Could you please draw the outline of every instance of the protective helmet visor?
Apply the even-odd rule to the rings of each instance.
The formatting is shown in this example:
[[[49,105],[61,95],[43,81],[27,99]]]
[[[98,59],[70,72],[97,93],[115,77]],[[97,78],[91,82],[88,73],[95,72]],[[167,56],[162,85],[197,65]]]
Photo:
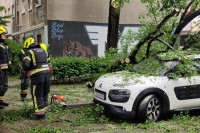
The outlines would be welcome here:
[[[30,45],[35,42],[35,39],[31,37],[31,38],[26,39],[26,41],[24,43],[24,48],[29,48]]]
[[[42,44],[41,42],[40,47],[46,51],[47,51],[47,48],[45,44],[43,42]]]
[[[1,26],[0,27],[0,34],[4,34],[2,33],[7,34],[8,33],[7,29],[5,27]]]

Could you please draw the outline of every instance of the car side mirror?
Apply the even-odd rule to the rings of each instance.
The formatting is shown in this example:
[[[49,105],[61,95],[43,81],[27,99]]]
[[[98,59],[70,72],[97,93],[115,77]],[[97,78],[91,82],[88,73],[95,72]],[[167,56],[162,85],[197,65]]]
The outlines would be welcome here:
[[[169,75],[168,76],[167,75],[168,79],[174,79],[173,76]]]
[[[171,73],[167,73],[166,75],[168,78],[169,79],[174,79],[173,75]]]

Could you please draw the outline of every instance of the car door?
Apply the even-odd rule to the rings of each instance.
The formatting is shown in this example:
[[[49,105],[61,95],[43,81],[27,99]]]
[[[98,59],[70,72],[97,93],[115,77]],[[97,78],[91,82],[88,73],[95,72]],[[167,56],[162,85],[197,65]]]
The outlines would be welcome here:
[[[173,70],[168,72],[166,75],[168,78],[167,84],[169,89],[168,91],[169,95],[170,103],[170,109],[182,109],[191,108],[195,108],[200,106],[200,75],[194,76],[189,78],[181,77],[177,79],[172,78],[170,75],[172,75],[176,74],[176,69]]]

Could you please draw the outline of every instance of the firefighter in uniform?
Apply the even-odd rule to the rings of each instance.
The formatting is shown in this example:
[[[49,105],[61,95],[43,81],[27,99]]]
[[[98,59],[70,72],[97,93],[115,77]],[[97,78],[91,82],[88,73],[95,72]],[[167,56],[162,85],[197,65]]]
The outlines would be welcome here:
[[[31,81],[31,91],[33,102],[34,107],[35,111],[35,115],[31,117],[32,119],[37,120],[44,119],[47,111],[48,101],[48,94],[50,90],[50,70],[48,62],[49,62],[48,58],[48,52],[43,49],[36,43],[31,41],[31,38],[27,43],[26,45],[28,49],[28,50],[22,64],[24,69],[29,73]]]
[[[0,109],[4,108],[2,107],[4,106],[8,106],[9,104],[5,102],[4,101],[4,96],[8,88],[8,70],[11,70],[12,69],[12,65],[10,61],[8,49],[8,47],[5,41],[6,37],[7,32],[8,33],[6,29],[4,28],[6,27],[0,26]]]
[[[28,89],[29,81],[29,77],[27,76],[27,72],[23,69],[22,64],[24,57],[26,56],[27,48],[26,44],[31,41],[31,43],[35,42],[36,41],[32,38],[28,38],[24,43],[24,47],[20,52],[18,55],[20,61],[21,71],[20,69],[21,73],[20,75],[21,83],[21,91],[20,95],[23,102],[25,98],[26,98]]]

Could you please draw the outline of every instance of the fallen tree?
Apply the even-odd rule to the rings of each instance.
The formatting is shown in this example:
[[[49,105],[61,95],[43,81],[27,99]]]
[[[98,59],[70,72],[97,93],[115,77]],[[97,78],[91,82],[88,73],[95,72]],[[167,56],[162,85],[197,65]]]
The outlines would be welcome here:
[[[188,24],[195,18],[200,15],[200,1],[198,0],[184,0],[180,1],[166,0],[142,0],[146,5],[147,3],[147,13],[141,15],[142,20],[141,21],[143,26],[140,28],[138,37],[137,35],[135,39],[139,40],[132,50],[132,51],[129,57],[130,61],[132,64],[136,64],[142,60],[149,58],[150,55],[154,55],[157,52],[167,52],[168,50],[172,50],[174,51],[180,48],[179,42],[178,44],[176,40],[180,40],[180,36],[179,36],[184,27]],[[199,31],[194,32],[193,29],[190,29],[192,30],[187,33],[189,37],[188,37],[186,45],[184,45],[182,49],[185,50],[191,48],[193,45],[198,43],[199,35]],[[159,42],[159,45],[162,45],[167,46],[160,49],[160,51],[154,50],[152,50],[152,46]],[[195,26],[196,27],[191,27],[194,28],[199,28],[199,23],[197,22]],[[141,52],[141,49],[143,49],[143,52]],[[196,37],[192,37],[190,36],[195,36]],[[150,20],[148,21],[145,20]]]

